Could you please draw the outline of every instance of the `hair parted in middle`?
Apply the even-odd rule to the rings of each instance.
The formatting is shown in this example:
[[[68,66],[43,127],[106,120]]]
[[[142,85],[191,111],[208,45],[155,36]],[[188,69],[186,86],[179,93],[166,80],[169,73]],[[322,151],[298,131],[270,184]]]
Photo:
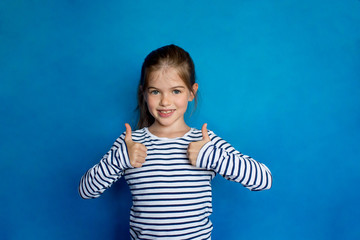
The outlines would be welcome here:
[[[141,71],[141,75],[137,94],[138,104],[137,108],[139,111],[139,120],[137,126],[138,130],[144,127],[148,127],[154,123],[154,118],[150,113],[148,109],[145,97],[145,93],[147,89],[148,85],[149,78],[152,72],[159,70],[163,68],[168,68],[170,67],[176,69],[179,76],[184,82],[187,87],[192,93],[194,95],[195,107],[197,103],[197,96],[192,87],[195,83],[195,67],[192,59],[190,56],[190,54],[183,49],[173,44],[167,45],[157,49],[148,54],[143,63]]]

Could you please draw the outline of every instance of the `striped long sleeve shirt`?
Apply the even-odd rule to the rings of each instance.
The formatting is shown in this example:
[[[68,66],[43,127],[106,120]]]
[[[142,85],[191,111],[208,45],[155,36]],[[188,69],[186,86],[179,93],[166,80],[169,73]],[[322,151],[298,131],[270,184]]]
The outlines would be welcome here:
[[[79,189],[80,196],[86,199],[98,197],[117,180],[123,175],[131,191],[133,204],[130,211],[130,234],[132,239],[211,239],[212,224],[209,218],[212,212],[212,204],[211,181],[217,173],[230,180],[238,182],[247,188],[253,191],[268,189],[272,186],[272,177],[270,171],[264,164],[260,163],[236,150],[228,143],[209,130],[209,136],[211,140],[202,147],[198,155],[195,167],[191,165],[187,156],[188,143],[202,140],[202,131],[193,128],[181,138],[161,138],[151,134],[147,128],[143,128],[132,133],[132,140],[143,144],[147,147],[147,159],[141,168],[133,168],[130,163],[125,142],[125,132],[120,136],[100,162],[87,171],[81,179]]]

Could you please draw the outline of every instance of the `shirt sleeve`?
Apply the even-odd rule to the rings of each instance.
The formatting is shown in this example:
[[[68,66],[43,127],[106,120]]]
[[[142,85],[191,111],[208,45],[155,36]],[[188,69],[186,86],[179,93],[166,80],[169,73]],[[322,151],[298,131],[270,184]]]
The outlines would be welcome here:
[[[133,168],[130,162],[128,155],[126,144],[124,140],[125,134],[123,133],[115,142],[111,148],[102,158],[99,163],[95,165],[86,172],[82,177],[80,181],[79,188],[79,193],[82,198],[87,199],[96,198],[98,197],[124,174],[124,170],[131,168]]]
[[[259,191],[272,188],[272,176],[270,170],[263,164],[246,155],[241,153],[235,149],[227,142],[216,135],[211,131],[209,131],[209,137],[212,139],[202,147],[198,155],[196,165],[201,168],[204,168],[209,170],[213,170],[227,179],[233,181],[241,183],[245,187],[252,191]]]

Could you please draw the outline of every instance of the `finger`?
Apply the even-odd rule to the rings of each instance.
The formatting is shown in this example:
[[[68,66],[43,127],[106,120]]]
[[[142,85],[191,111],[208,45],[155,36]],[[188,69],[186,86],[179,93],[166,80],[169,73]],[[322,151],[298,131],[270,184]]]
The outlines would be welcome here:
[[[202,128],[202,132],[203,140],[210,141],[210,136],[209,138],[207,127],[207,123],[203,124]]]
[[[139,152],[138,151],[137,156],[145,160],[146,156],[147,158],[147,153],[145,152]]]
[[[146,160],[146,156],[144,157],[142,157],[137,160],[137,162],[141,163],[142,165]]]
[[[132,162],[132,166],[135,168],[139,168],[142,167],[142,164],[137,162],[133,163]]]
[[[125,141],[132,141],[132,131],[131,126],[127,123],[125,123],[126,130],[125,137]]]
[[[143,144],[141,144],[140,147],[140,149],[146,153],[147,151],[147,149],[145,145]]]

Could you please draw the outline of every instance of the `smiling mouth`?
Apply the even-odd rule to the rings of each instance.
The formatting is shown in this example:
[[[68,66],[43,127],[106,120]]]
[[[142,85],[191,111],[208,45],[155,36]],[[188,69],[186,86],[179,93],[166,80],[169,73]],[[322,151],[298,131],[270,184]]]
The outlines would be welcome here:
[[[169,113],[174,111],[176,110],[158,110],[159,112],[167,114],[165,113]]]
[[[172,115],[172,113],[176,110],[158,110],[159,115],[162,117],[168,117]]]

